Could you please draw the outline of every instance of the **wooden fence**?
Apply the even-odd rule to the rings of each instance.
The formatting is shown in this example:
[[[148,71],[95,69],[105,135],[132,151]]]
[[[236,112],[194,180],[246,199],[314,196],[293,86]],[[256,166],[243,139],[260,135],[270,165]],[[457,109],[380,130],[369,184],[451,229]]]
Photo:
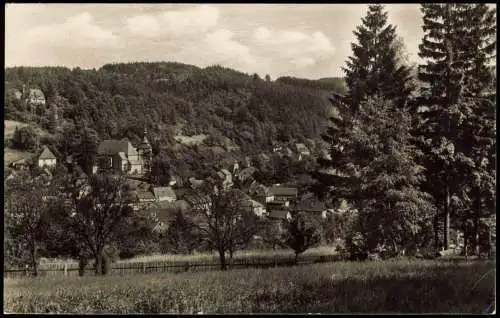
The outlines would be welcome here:
[[[173,261],[175,262],[161,261],[154,261],[150,262],[122,263],[115,263],[111,265],[107,275],[125,275],[137,273],[165,273],[198,272],[216,270],[220,270],[220,265],[218,261],[203,262],[197,261],[191,262]],[[265,268],[287,266],[292,266],[296,264],[293,256],[291,257],[258,257],[235,259],[228,265],[228,269],[245,268]],[[58,276],[62,275],[69,276],[79,276],[79,271],[78,264],[69,263],[67,264],[44,264],[39,266],[38,271],[38,276]],[[317,263],[331,262],[339,260],[338,255],[330,255],[326,256],[309,256],[299,257],[298,265]],[[23,268],[13,268],[11,269],[4,269],[4,278],[18,278],[32,275],[31,270]],[[94,275],[93,265],[87,265],[85,269],[85,276],[90,276]]]

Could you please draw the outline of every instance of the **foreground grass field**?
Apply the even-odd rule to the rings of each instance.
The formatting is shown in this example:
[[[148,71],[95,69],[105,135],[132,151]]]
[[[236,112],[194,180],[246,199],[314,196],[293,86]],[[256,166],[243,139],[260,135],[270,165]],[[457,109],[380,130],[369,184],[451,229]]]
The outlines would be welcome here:
[[[385,313],[479,313],[492,312],[495,298],[495,262],[471,262],[419,261],[398,260],[394,261],[361,263],[343,262],[284,268],[235,270],[224,272],[187,273],[181,274],[160,274],[100,277],[60,277],[29,279],[4,279],[4,311],[8,313],[222,313]]]

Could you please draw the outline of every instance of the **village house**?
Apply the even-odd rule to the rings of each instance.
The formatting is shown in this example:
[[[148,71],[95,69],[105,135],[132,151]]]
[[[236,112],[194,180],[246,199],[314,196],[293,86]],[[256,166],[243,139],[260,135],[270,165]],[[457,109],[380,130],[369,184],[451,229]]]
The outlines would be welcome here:
[[[253,181],[249,188],[248,192],[251,197],[257,201],[263,204],[266,204],[273,201],[274,200],[274,196],[268,188],[261,184],[255,181]]]
[[[55,167],[57,162],[56,156],[49,150],[47,146],[44,146],[42,151],[40,155],[38,156],[37,163],[39,167]]]
[[[145,136],[143,141],[136,149],[127,139],[117,140],[104,140],[98,147],[98,159],[97,166],[92,170],[97,171],[102,171],[111,170],[123,172],[132,175],[144,175],[149,171],[151,159],[151,147],[146,137]]]
[[[44,93],[39,89],[37,88],[33,88],[35,89],[29,89],[29,91],[27,93],[27,100],[25,101],[31,105],[37,105],[44,106],[46,105],[46,101]]]
[[[269,212],[267,218],[271,221],[277,222],[282,223],[280,222],[291,220],[292,216],[290,212],[290,211],[282,209],[280,210],[274,210]]]
[[[273,203],[281,204],[287,207],[291,204],[289,203],[294,203],[297,198],[298,194],[298,192],[297,188],[291,187],[285,187],[277,185],[270,188],[270,191],[274,197]]]
[[[320,217],[324,220],[327,216],[328,211],[327,210],[326,205],[322,202],[313,198],[309,198],[311,199],[302,200],[296,204],[293,208],[295,211],[308,213],[309,214],[315,217]]]
[[[305,144],[301,143],[296,143],[295,146],[297,153],[297,158],[299,161],[303,159],[304,157],[312,155],[309,149],[307,148]]]

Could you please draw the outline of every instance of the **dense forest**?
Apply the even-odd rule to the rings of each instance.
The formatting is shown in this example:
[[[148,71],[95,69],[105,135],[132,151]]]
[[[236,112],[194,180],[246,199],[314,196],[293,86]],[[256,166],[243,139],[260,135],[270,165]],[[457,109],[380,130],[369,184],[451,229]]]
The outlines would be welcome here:
[[[343,79],[337,78],[314,80],[285,77],[273,81],[262,79],[256,74],[250,75],[218,66],[204,68],[178,63],[152,63],[108,64],[97,70],[70,69],[61,67],[48,67],[36,68],[24,67],[6,68],[5,73],[6,88],[5,103],[5,119],[9,119],[36,124],[53,134],[53,138],[45,138],[42,143],[53,145],[56,152],[64,152],[61,140],[66,132],[77,126],[92,130],[98,140],[110,138],[127,138],[135,144],[143,138],[143,131],[147,127],[148,137],[152,144],[154,154],[164,153],[175,166],[175,158],[185,158],[188,151],[195,162],[202,149],[196,151],[179,146],[174,139],[175,135],[190,136],[203,134],[208,136],[200,147],[210,149],[218,145],[226,149],[228,144],[234,145],[245,154],[255,154],[270,150],[274,141],[317,139],[323,131],[329,105],[326,97],[330,91],[344,92]],[[46,105],[32,108],[11,93],[15,90],[22,92],[23,84],[27,88],[40,88],[47,101]]]

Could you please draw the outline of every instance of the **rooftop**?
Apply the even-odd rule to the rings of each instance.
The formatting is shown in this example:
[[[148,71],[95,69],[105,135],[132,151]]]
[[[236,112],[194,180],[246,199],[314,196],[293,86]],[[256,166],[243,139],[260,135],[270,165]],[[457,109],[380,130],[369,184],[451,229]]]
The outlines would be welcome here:
[[[114,155],[121,152],[129,154],[129,146],[130,142],[126,139],[119,140],[109,139],[110,140],[105,140],[99,144],[98,149],[98,153],[102,155]]]
[[[176,194],[171,187],[154,187],[153,190],[155,197],[159,198],[166,197],[176,198]]]
[[[47,146],[44,146],[44,147],[41,154],[40,153],[39,159],[56,159],[56,157],[50,150]]]
[[[289,212],[290,211],[284,210],[274,210],[270,212],[268,217],[274,219],[286,219]]]
[[[273,195],[278,196],[297,196],[298,192],[297,188],[288,187],[274,186],[270,188],[270,191]]]

